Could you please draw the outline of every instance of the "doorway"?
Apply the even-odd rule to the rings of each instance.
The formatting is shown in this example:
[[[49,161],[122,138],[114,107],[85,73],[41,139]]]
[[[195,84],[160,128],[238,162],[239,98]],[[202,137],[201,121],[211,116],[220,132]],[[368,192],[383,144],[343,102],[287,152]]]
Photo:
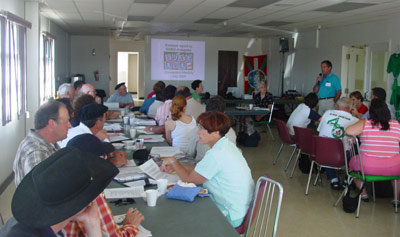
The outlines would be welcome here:
[[[365,76],[366,54],[366,50],[364,46],[343,46],[342,67],[342,78],[341,82],[342,86],[342,96],[348,97],[351,92],[356,91],[360,91],[363,95],[365,84]]]
[[[139,79],[138,81],[139,75],[139,53],[137,52],[118,52],[118,77],[117,79],[118,83],[126,82],[127,91],[132,95],[134,99],[137,99],[138,97]]]
[[[219,51],[218,54],[218,95],[219,95],[225,98],[226,96],[227,88],[230,87],[237,87],[237,76],[238,68],[237,70],[238,62],[238,51]]]

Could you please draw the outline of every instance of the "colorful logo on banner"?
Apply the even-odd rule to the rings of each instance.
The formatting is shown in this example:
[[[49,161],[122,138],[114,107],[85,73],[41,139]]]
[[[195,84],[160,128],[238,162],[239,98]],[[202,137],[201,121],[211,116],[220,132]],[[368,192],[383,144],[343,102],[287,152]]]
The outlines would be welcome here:
[[[259,83],[263,83],[266,79],[267,73],[267,55],[261,55],[257,56],[245,56],[243,57],[244,67],[244,93],[249,94],[250,94],[255,90],[256,90]]]

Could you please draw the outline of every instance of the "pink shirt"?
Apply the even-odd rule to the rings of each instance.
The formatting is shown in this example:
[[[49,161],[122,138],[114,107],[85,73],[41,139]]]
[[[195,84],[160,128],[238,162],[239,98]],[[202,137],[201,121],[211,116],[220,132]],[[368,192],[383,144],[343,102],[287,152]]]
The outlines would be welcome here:
[[[168,120],[170,117],[170,108],[172,104],[172,100],[166,100],[164,104],[157,109],[157,113],[156,114],[155,119],[158,123],[158,125],[164,125],[166,120]]]
[[[399,154],[400,132],[400,125],[397,121],[393,120],[389,121],[390,129],[385,131],[381,130],[379,126],[372,127],[371,120],[365,120],[365,125],[360,137],[361,144],[360,149],[361,152],[370,156],[379,157],[391,157]]]

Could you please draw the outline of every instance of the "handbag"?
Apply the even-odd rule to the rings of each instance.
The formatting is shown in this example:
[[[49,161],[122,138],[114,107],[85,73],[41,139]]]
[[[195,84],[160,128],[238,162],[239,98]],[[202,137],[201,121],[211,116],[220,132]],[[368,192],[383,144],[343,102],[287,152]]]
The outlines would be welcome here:
[[[361,188],[357,193],[357,195],[353,197],[350,195],[351,191],[352,190],[348,189],[346,194],[343,198],[342,202],[343,206],[343,210],[347,213],[354,213],[358,207],[359,197],[361,194],[364,187],[364,183]]]
[[[197,196],[201,189],[201,187],[191,187],[193,188],[186,187],[182,187],[178,185],[176,185],[167,193],[166,197],[170,199],[182,200],[183,201],[189,202],[193,202],[196,196]]]

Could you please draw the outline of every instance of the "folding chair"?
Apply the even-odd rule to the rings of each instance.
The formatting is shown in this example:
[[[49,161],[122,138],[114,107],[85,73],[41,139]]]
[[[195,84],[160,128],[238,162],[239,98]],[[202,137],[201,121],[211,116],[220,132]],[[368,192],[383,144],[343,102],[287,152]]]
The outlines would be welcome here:
[[[271,179],[266,175],[264,175],[258,179],[254,193],[252,203],[251,203],[247,214],[241,226],[236,228],[239,234],[244,234],[244,236],[265,236],[269,235],[276,236],[277,229],[281,204],[282,203],[283,191],[281,184]],[[276,187],[278,189],[276,193],[275,192]],[[274,209],[275,205],[277,207]]]
[[[309,155],[311,158],[312,152],[312,138],[314,134],[312,130],[308,128],[303,128],[295,126],[294,127],[295,137],[297,149],[298,149],[298,153],[295,160],[290,177],[291,178],[292,178],[298,162],[301,153]]]
[[[274,159],[273,164],[275,165],[279,157],[284,145],[286,145],[294,147],[294,148],[291,155],[285,168],[285,170],[286,172],[295,152],[297,148],[296,149],[296,144],[294,140],[291,137],[289,133],[288,129],[286,125],[282,120],[274,119],[275,124],[277,125],[279,135],[280,139],[281,137],[282,143],[278,152]]]
[[[360,167],[360,171],[349,171],[347,159],[345,159],[346,175],[347,173],[348,181],[347,179],[348,184],[334,205],[336,208],[338,204],[346,194],[351,183],[356,178],[361,180],[361,187],[366,182],[372,182],[372,186],[373,200],[375,203],[375,193],[374,182],[379,181],[398,180],[400,177],[398,176],[385,176],[369,175],[364,173],[364,167],[363,169],[361,154],[357,151],[359,151],[359,142],[357,137],[353,136],[348,136],[346,135],[343,139],[344,146],[349,146],[350,150],[348,152],[349,157],[353,157],[357,155],[359,158]],[[359,195],[358,205],[357,207],[356,218],[359,218],[360,211],[361,195]],[[393,182],[395,183],[394,187],[395,187],[394,193],[397,194],[397,182]],[[395,213],[398,213],[398,205],[395,205]],[[398,203],[397,196],[395,198],[396,203]],[[346,150],[344,154],[346,157]]]
[[[274,110],[274,104],[273,102],[269,116],[269,120],[267,121],[253,121],[253,125],[257,126],[258,125],[266,125],[266,126],[268,129],[270,135],[273,141],[275,141],[275,139],[273,135],[269,125],[270,125],[272,119],[272,115]]]
[[[341,140],[336,138],[332,138],[316,136],[312,136],[312,153],[315,155],[310,157],[312,161],[305,193],[307,196],[309,192],[309,187],[314,165],[315,164],[317,165],[318,169],[317,175],[314,184],[315,186],[320,176],[321,167],[334,169],[339,170],[345,165],[345,158],[343,144]]]

